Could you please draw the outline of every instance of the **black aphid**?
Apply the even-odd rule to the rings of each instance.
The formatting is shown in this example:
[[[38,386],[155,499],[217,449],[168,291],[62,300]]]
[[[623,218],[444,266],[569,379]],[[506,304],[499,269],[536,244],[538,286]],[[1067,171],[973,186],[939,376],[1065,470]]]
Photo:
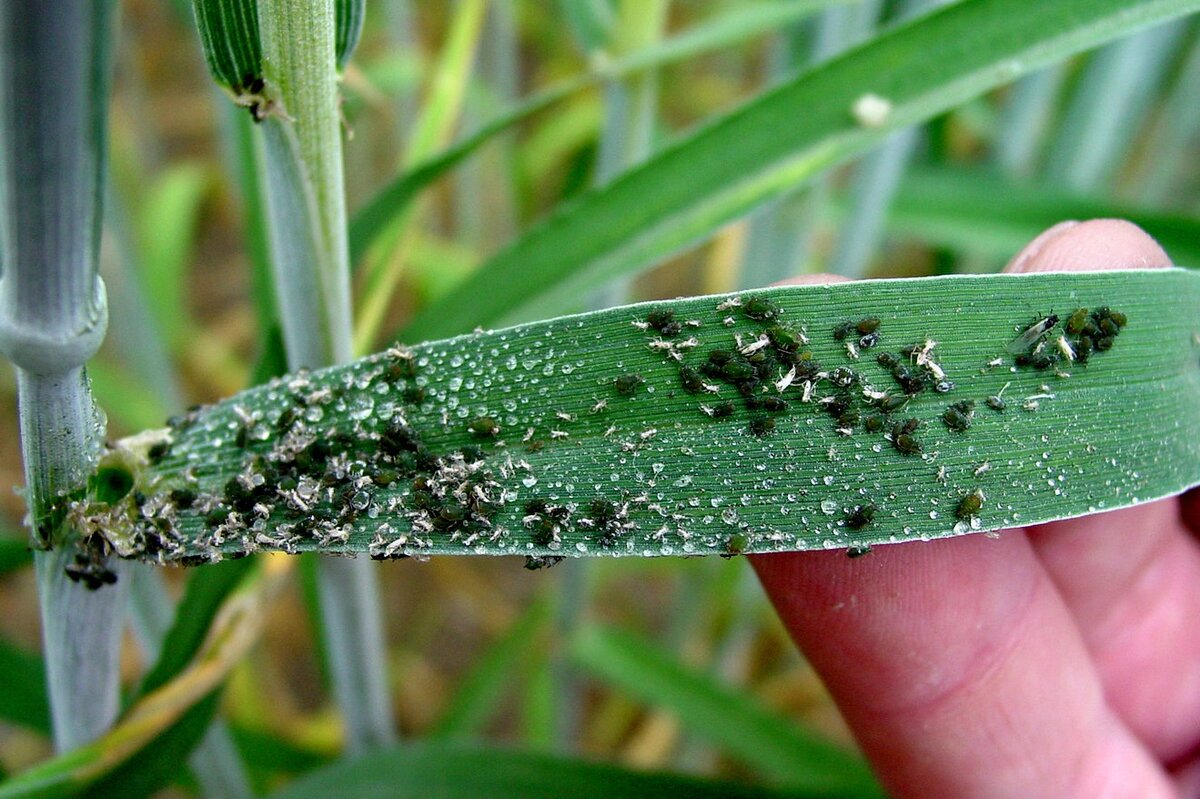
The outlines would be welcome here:
[[[619,395],[628,397],[633,396],[636,392],[637,388],[645,382],[643,378],[639,375],[634,373],[628,373],[615,378],[614,383],[615,389]]]
[[[872,551],[872,547],[868,544],[863,544],[859,545],[852,545],[847,550],[847,556],[852,559],[858,558],[868,554]]]
[[[869,349],[877,346],[881,339],[879,332],[871,332],[860,337],[858,344],[860,349]]]
[[[721,556],[725,558],[729,558],[744,554],[749,545],[749,541],[746,535],[742,533],[734,533],[727,539],[724,552]]]
[[[565,560],[563,556],[526,556],[524,564],[524,568],[528,570],[538,570],[550,568]]]
[[[907,455],[919,454],[922,450],[920,442],[912,435],[921,423],[915,418],[911,418],[894,426],[892,432],[892,441],[894,448],[902,454]]]
[[[749,425],[749,432],[756,436],[762,437],[771,433],[775,430],[776,424],[774,419],[767,416],[757,415],[751,418]]]
[[[175,507],[181,509],[186,509],[192,507],[198,497],[197,492],[188,488],[178,488],[173,490],[169,493],[168,497]]]
[[[726,418],[732,415],[735,409],[733,401],[726,400],[711,407],[709,414],[712,418]]]
[[[763,395],[758,397],[757,406],[759,409],[770,412],[781,412],[788,409],[789,403],[781,397],[774,395]]]
[[[973,400],[967,399],[952,404],[943,413],[942,420],[948,429],[955,432],[964,432],[970,427],[973,419],[975,404]]]
[[[714,365],[719,366],[726,364],[734,358],[735,354],[733,351],[724,349],[714,349],[709,352],[708,357],[708,362]]]
[[[880,319],[875,317],[866,317],[858,321],[855,325],[856,330],[863,335],[871,334],[876,332],[880,325]]]
[[[883,430],[885,425],[883,417],[878,415],[870,415],[864,421],[865,429],[869,432],[879,432]]]
[[[833,338],[837,341],[844,341],[855,329],[855,323],[851,321],[847,320],[835,326],[832,332]]]
[[[1088,319],[1088,309],[1084,308],[1078,308],[1068,318],[1064,326],[1065,331],[1069,334],[1076,335],[1083,331],[1085,325]]]
[[[986,398],[986,403],[990,409],[998,411],[1004,411],[1007,406],[1006,401],[999,395],[993,395]]]
[[[756,296],[747,298],[741,307],[744,315],[749,318],[758,321],[768,321],[777,318],[781,311],[777,305],[768,299]]]
[[[152,445],[147,452],[147,459],[152,464],[156,464],[166,457],[170,450],[171,444],[167,441],[159,441]]]
[[[865,503],[867,504],[857,505],[849,511],[845,519],[845,523],[848,528],[857,530],[865,527],[872,523],[877,510],[876,506],[872,503]]]
[[[835,385],[844,388],[853,385],[858,379],[858,375],[852,370],[847,367],[838,367],[829,372],[829,380]]]
[[[885,393],[873,402],[884,414],[889,414],[901,409],[908,403],[911,398],[907,395],[903,394],[897,394]]]
[[[402,396],[405,401],[411,404],[416,405],[422,404],[426,400],[427,394],[425,388],[417,385],[408,385],[403,389]]]
[[[648,325],[664,337],[669,338],[677,336],[682,330],[682,325],[675,318],[674,312],[667,309],[661,309],[652,311],[647,315],[645,320]]]
[[[679,375],[681,384],[684,390],[689,393],[696,394],[701,393],[705,391],[705,384],[702,376],[699,371],[692,367],[684,364],[680,369]]]

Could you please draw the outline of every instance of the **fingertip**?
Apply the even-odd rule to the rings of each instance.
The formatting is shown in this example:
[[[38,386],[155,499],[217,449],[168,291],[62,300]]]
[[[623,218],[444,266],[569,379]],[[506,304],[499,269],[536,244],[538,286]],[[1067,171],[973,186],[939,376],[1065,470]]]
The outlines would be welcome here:
[[[1063,222],[1042,233],[1017,254],[1004,271],[1014,273],[1070,271],[1103,271],[1119,269],[1152,268],[1168,267],[1172,265],[1170,257],[1150,235],[1133,223],[1120,219],[1098,219],[1081,222]]]

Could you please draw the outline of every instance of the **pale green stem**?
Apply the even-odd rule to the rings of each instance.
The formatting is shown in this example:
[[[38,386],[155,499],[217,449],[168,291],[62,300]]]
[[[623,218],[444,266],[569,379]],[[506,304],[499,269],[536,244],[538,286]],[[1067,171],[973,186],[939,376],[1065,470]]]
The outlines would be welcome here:
[[[1161,111],[1150,135],[1143,157],[1145,163],[1136,193],[1141,203],[1152,206],[1173,206],[1181,198],[1172,196],[1173,190],[1179,186],[1181,167],[1193,157],[1195,143],[1200,137],[1200,33],[1193,40],[1173,86],[1161,106]]]
[[[1022,177],[1032,177],[1035,171],[1038,153],[1056,109],[1056,101],[1067,73],[1061,65],[1055,65],[1025,77],[1014,84],[1002,114],[996,143],[995,160],[1005,172]]]
[[[502,134],[476,157],[465,162],[454,178],[455,226],[458,239],[479,252],[511,239],[516,231],[514,187],[515,171],[514,137],[510,134]],[[519,72],[515,18],[512,0],[492,0],[488,7],[475,61],[473,91],[463,106],[463,137],[473,135],[487,121],[495,118],[516,103],[519,95]]]
[[[1135,34],[1106,46],[1094,54],[1067,109],[1059,132],[1050,150],[1045,168],[1045,178],[1059,186],[1080,192],[1096,189],[1111,181],[1154,95],[1163,73],[1186,27],[1186,23],[1170,22]]]
[[[335,60],[335,22],[333,0],[259,0],[259,17],[262,33],[265,78],[275,108],[263,125],[270,241],[289,368],[320,367],[351,359],[351,322],[342,149]],[[371,561],[325,558],[318,565],[318,586],[334,692],[346,723],[346,752],[353,755],[395,740],[385,669],[386,659],[376,571]]]
[[[658,119],[659,83],[658,70],[647,70],[624,78],[605,80],[602,85],[604,113],[595,169],[595,186],[604,187],[619,175],[644,161],[651,153]],[[610,48],[610,56],[617,57],[650,47],[663,37],[669,0],[623,0],[619,4]],[[631,278],[623,278],[612,282],[596,293],[590,304],[594,308],[612,307],[628,301],[632,282]]]
[[[203,795],[215,799],[248,799],[254,795],[240,757],[229,730],[220,718],[216,718],[210,724],[203,737],[190,754],[188,760],[201,786]],[[131,621],[134,634],[147,662],[155,663],[160,655],[162,642],[174,621],[175,603],[168,593],[158,569],[144,564],[131,564],[129,576]]]
[[[64,567],[74,559],[74,533],[67,528],[51,529],[48,512],[56,499],[81,487],[94,460],[104,431],[103,417],[94,406],[83,365],[101,343],[108,318],[103,288],[97,274],[104,161],[112,6],[108,1],[68,0],[51,4],[32,0],[11,0],[0,7],[0,225],[0,348],[17,367],[20,423],[28,501],[39,545],[58,545],[59,549],[35,555],[55,745],[62,752],[94,739],[110,726],[118,707],[117,655],[123,618],[124,586],[92,592],[66,578]]]

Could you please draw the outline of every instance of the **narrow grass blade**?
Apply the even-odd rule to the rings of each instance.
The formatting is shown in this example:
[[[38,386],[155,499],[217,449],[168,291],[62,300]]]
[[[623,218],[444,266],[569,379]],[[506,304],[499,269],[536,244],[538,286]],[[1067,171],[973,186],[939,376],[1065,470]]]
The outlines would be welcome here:
[[[776,783],[797,786],[813,793],[866,797],[883,795],[862,758],[822,739],[759,705],[750,697],[687,668],[649,642],[627,633],[590,626],[580,631],[573,643],[572,652],[576,662],[602,679],[648,702],[671,710],[692,734],[710,739],[744,762],[751,764]]]
[[[806,16],[837,0],[783,0],[732,9],[713,20],[668,38],[653,47],[597,65],[588,74],[553,85],[533,95],[452,147],[422,162],[397,178],[354,214],[349,233],[352,262],[357,264],[368,249],[395,216],[402,212],[418,193],[494,137],[561,101],[606,79],[617,79],[674,63],[735,44]]]
[[[366,552],[381,558],[442,553],[531,555],[539,566],[558,556],[636,556],[845,548],[1006,528],[1121,507],[1180,492],[1200,480],[1200,335],[1200,272],[1171,269],[1070,274],[954,276],[792,287],[633,306],[397,349],[333,369],[285,378],[177,420],[173,428],[122,445],[105,462],[132,468],[146,502],[93,503],[80,514],[103,529],[118,552],[157,560],[200,560],[254,550]],[[1059,334],[1079,307],[1105,318],[1110,304],[1129,325],[1098,351],[1082,353],[1082,333]],[[855,351],[834,336],[843,321],[878,319],[876,348]],[[1039,338],[1034,323],[1055,315],[1050,331]],[[662,337],[648,325],[669,323],[676,337]],[[156,464],[136,464],[153,441]],[[962,504],[978,491],[987,499],[980,508]],[[891,354],[892,364],[876,363],[875,353]]]
[[[770,92],[664,152],[620,180],[561,211],[489,261],[456,290],[417,316],[402,333],[410,341],[452,334],[527,316],[533,308],[569,306],[582,289],[648,265],[712,233],[722,224],[876,144],[890,132],[919,122],[1022,74],[1144,26],[1200,8],[1197,0],[1146,0],[1133,4],[1116,0],[1073,0],[1023,5],[1019,14],[1007,0],[965,0],[897,29]],[[854,114],[854,109],[869,92],[884,102],[883,119]]]
[[[1014,83],[1009,92],[1009,96],[1003,110],[995,144],[995,161],[1001,168],[1012,175],[1028,178],[1034,174],[1037,158],[1048,129],[1057,109],[1056,101],[1067,72],[1063,65],[1056,65],[1031,74]]]
[[[533,639],[545,624],[549,615],[547,602],[533,602],[522,614],[505,634],[486,649],[470,672],[460,681],[448,707],[426,735],[427,740],[438,741],[476,737],[483,733],[484,727],[512,685],[516,671]]]
[[[334,795],[348,799],[421,799],[434,796],[444,799],[562,799],[630,799],[650,796],[663,799],[800,799],[846,795],[799,789],[767,788],[681,775],[633,771],[605,764],[551,755],[460,745],[423,744],[380,753],[321,769],[272,795],[272,799],[321,799]]]
[[[1108,184],[1140,125],[1157,89],[1163,71],[1186,29],[1182,23],[1168,23],[1136,34],[1106,46],[1091,58],[1067,108],[1059,131],[1048,153],[1043,173],[1046,178],[1075,191],[1097,190]]]
[[[0,674],[4,674],[5,690],[0,693],[0,719],[47,735],[51,733],[50,710],[47,699],[45,664],[36,653],[26,651],[5,639],[0,639]]]
[[[1074,195],[1053,184],[1011,180],[982,170],[922,168],[913,170],[905,180],[894,203],[889,225],[895,233],[917,237],[930,243],[964,249],[993,258],[1001,264],[1042,231],[1065,219],[1121,218],[1130,220],[1148,231],[1179,264],[1200,264],[1200,222],[1195,217],[1116,203],[1103,198]]]
[[[1193,37],[1173,85],[1163,101],[1143,153],[1143,162],[1136,193],[1142,202],[1154,205],[1173,205],[1180,199],[1173,190],[1179,185],[1179,165],[1188,161],[1190,149],[1200,133],[1200,104],[1197,100],[1197,88],[1200,84],[1200,32]]]

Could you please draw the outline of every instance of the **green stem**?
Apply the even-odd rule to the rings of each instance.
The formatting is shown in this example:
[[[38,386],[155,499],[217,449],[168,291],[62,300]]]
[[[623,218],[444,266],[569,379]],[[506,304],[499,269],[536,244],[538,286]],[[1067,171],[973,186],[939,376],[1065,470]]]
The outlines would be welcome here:
[[[89,392],[83,364],[98,348],[108,322],[103,287],[97,273],[109,74],[110,2],[71,0],[50,4],[32,0],[13,0],[0,7],[0,227],[0,349],[17,365],[22,443],[29,504],[38,546],[59,546],[58,551],[38,553],[36,560],[55,747],[69,750],[98,736],[110,725],[117,711],[117,657],[125,591],[110,588],[94,593],[67,579],[63,568],[73,560],[75,532],[50,513],[59,499],[81,487],[96,455],[105,427]]]
[[[352,335],[342,149],[336,77],[334,3],[330,0],[259,0],[259,21],[262,31],[264,74],[274,107],[263,125],[270,241],[289,368],[325,366],[350,360]],[[384,641],[375,568],[369,561],[324,559],[318,567],[318,582],[335,694],[346,723],[346,749],[352,755],[394,740],[385,670]]]

